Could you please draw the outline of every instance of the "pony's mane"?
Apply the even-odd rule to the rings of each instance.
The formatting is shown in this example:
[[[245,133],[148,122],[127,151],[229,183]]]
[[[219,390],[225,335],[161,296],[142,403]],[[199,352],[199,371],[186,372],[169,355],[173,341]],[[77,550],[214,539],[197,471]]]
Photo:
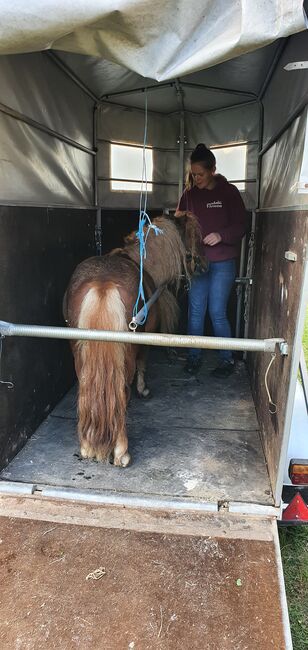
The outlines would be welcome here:
[[[177,287],[179,286],[183,272],[187,273],[186,262],[186,247],[173,220],[164,216],[160,216],[153,219],[153,224],[163,231],[162,234],[156,234],[152,228],[148,235],[146,245],[146,257],[144,261],[144,268],[152,277],[156,287],[158,287],[163,284],[175,282]],[[126,254],[135,262],[139,263],[139,243],[134,234],[126,237],[126,242],[124,248]]]

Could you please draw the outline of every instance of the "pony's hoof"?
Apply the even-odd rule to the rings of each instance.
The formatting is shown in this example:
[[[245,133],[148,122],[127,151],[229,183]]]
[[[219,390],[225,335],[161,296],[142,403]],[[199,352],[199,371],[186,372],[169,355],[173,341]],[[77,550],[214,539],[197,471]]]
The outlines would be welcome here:
[[[101,449],[96,449],[92,447],[87,442],[83,442],[80,448],[80,454],[82,458],[87,459],[95,459],[98,461],[103,461],[107,458],[105,452],[100,450]]]
[[[141,392],[137,391],[137,394],[138,398],[143,399],[150,399],[152,395],[150,390],[147,388],[146,388]]]
[[[82,458],[87,459],[92,459],[96,456],[96,452],[87,442],[83,442],[80,447],[80,454]]]
[[[126,453],[119,457],[114,457],[113,463],[114,465],[115,466],[124,468],[128,466],[131,462],[131,456],[127,451]]]

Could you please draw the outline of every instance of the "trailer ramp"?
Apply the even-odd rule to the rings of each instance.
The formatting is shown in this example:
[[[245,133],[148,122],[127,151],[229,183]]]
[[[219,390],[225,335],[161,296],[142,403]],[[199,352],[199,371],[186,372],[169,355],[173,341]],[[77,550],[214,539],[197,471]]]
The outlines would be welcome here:
[[[193,650],[282,650],[291,648],[280,561],[276,522],[270,518],[240,516],[227,513],[172,512],[83,504],[31,496],[23,497],[0,496],[1,543],[0,548],[1,611],[0,640],[2,650],[47,648],[103,650]]]

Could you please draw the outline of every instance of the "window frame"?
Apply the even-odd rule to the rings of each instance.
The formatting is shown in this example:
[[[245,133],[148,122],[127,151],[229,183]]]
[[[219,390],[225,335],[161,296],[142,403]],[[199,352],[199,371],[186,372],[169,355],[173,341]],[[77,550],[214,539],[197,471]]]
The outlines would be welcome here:
[[[148,144],[145,148],[143,145],[126,142],[110,142],[110,191],[120,193],[129,192],[130,194],[134,193],[136,194],[145,191],[152,194],[153,190],[153,178],[154,164],[153,147]],[[143,156],[143,149],[151,153],[151,163],[150,167],[151,173],[151,179],[149,179],[142,181],[142,178],[129,178],[129,174],[124,178],[113,175],[113,165],[112,154],[115,150],[114,147],[139,150],[142,156],[140,161],[142,166]],[[113,187],[113,183],[119,183],[128,184],[124,187]],[[133,183],[139,183],[139,188],[130,188],[129,185]],[[147,163],[147,178],[149,174]],[[142,168],[141,170],[141,176],[142,174]]]

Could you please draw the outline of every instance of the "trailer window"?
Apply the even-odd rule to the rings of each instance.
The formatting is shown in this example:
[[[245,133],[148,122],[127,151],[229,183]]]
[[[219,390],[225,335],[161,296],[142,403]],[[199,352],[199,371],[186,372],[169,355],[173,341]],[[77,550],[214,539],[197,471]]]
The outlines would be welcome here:
[[[221,173],[241,191],[245,191],[246,167],[246,163],[247,145],[241,145],[237,146],[231,146],[213,149],[214,154],[216,158],[217,173]]]
[[[128,145],[111,144],[111,190],[116,191],[129,191],[140,192],[142,188],[142,178],[147,181],[147,191],[151,193],[153,187],[151,183],[153,179],[153,152],[151,148],[145,148],[145,169],[143,174],[143,162],[144,160],[143,147]],[[143,183],[143,189],[145,189],[145,183]]]

